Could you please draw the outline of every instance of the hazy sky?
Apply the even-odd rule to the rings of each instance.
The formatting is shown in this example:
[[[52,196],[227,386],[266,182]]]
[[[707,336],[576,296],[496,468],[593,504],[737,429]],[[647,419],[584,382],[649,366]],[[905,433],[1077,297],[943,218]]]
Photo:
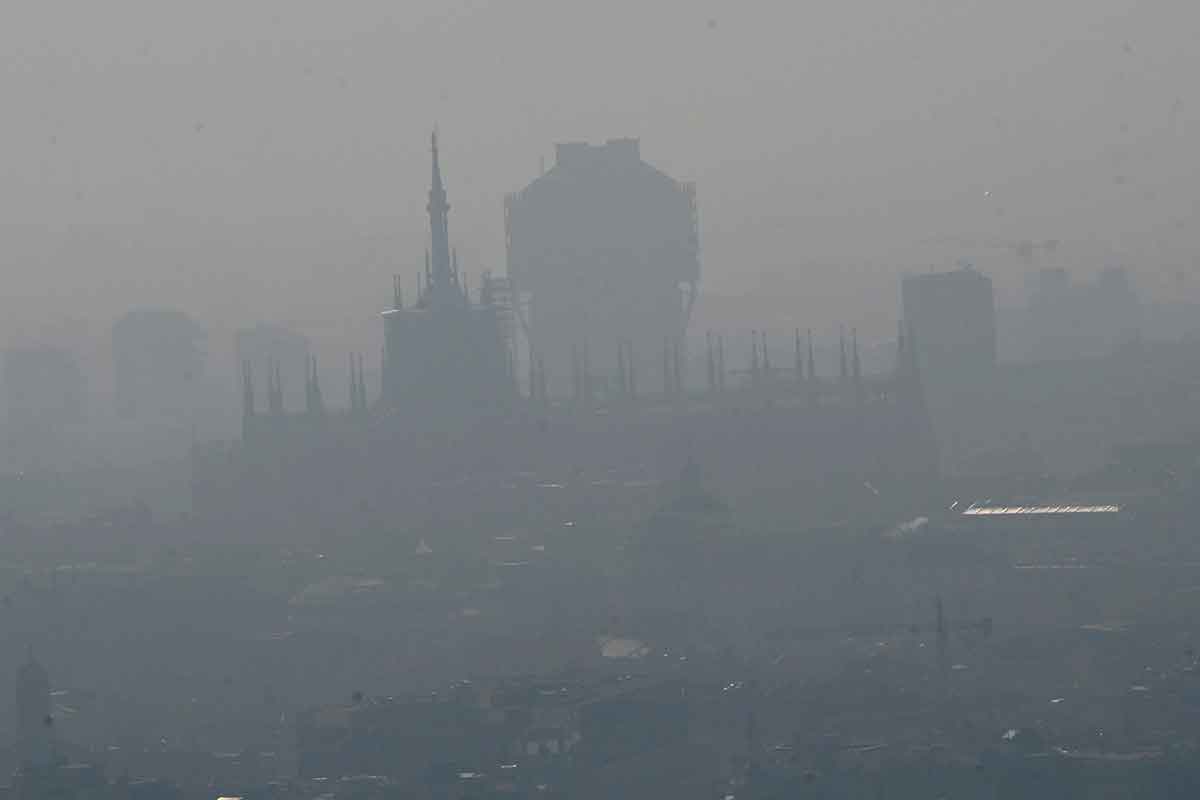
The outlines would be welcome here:
[[[393,272],[412,275],[423,257],[429,129],[440,125],[452,209],[451,232],[469,271],[503,267],[502,198],[531,179],[558,140],[640,136],[645,158],[676,177],[699,183],[705,282],[712,291],[788,298],[805,322],[894,325],[897,273],[971,257],[1007,292],[1019,286],[1023,265],[1001,247],[920,244],[938,236],[989,241],[1061,238],[1057,261],[1082,273],[1116,262],[1137,267],[1148,292],[1200,294],[1197,203],[1200,52],[1194,41],[1200,18],[1196,3],[1144,0],[796,0],[606,0],[477,0],[258,0],[61,2],[9,0],[0,12],[0,92],[4,105],[0,152],[0,259],[5,275],[0,337],[39,336],[69,317],[102,326],[129,305],[173,305],[226,328],[261,319],[296,321],[312,332],[372,339]]]

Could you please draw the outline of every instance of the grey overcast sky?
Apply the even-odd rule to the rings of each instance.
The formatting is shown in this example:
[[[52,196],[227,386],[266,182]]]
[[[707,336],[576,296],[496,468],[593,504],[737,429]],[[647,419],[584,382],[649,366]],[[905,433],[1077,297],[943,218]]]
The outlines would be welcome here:
[[[508,0],[501,2],[450,0],[207,0],[8,0],[0,11],[0,93],[4,106],[0,151],[0,259],[6,280],[0,308],[0,337],[37,336],[67,317],[102,326],[131,304],[178,306],[219,327],[269,319],[366,331],[389,292],[391,273],[412,274],[423,256],[428,129],[440,125],[452,210],[451,231],[468,269],[503,268],[502,197],[532,178],[557,141],[638,135],[645,158],[674,176],[699,183],[705,284],[712,292],[782,298],[816,325],[875,318],[891,329],[898,272],[972,258],[1011,295],[1024,267],[1002,247],[921,243],[942,236],[985,241],[1061,238],[1057,260],[1082,274],[1113,263],[1136,267],[1146,292],[1162,297],[1200,294],[1197,229],[1200,5],[1180,0],[739,0]]]

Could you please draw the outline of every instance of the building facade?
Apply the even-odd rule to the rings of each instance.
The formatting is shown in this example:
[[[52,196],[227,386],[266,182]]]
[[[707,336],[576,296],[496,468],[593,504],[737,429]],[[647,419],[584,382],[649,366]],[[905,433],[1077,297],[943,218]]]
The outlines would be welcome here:
[[[522,300],[521,318],[526,325],[532,361],[541,361],[549,375],[568,375],[583,361],[606,362],[622,341],[644,372],[657,362],[666,341],[682,341],[700,277],[699,244],[694,186],[674,180],[642,160],[638,139],[618,139],[596,146],[585,143],[559,144],[554,167],[505,201],[509,274]]]
[[[997,363],[997,329],[993,287],[990,278],[972,269],[965,268],[949,272],[906,276],[901,283],[902,312],[906,327],[912,334],[922,375],[932,383],[954,382],[991,371]]]
[[[470,415],[501,413],[510,408],[516,392],[514,362],[509,335],[505,283],[485,273],[473,299],[449,239],[449,205],[440,166],[436,133],[432,140],[432,175],[427,208],[430,220],[430,242],[423,279],[415,303],[406,305],[397,284],[392,308],[383,314],[385,337],[382,397],[383,407],[398,414],[421,415],[426,422],[458,416],[467,411]]]
[[[117,412],[122,418],[139,420],[188,417],[194,411],[204,375],[205,357],[203,348],[204,332],[198,323],[182,311],[166,309],[131,310],[114,324],[112,334],[114,373]]]

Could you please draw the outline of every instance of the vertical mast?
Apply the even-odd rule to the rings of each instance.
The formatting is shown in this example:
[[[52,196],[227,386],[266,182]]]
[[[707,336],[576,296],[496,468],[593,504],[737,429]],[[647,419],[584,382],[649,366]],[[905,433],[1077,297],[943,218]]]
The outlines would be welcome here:
[[[453,282],[448,233],[448,216],[449,206],[440,168],[437,135],[436,130],[431,136],[431,155],[432,167],[431,184],[427,209],[430,219],[431,242],[430,289],[435,292],[440,292],[450,287]]]

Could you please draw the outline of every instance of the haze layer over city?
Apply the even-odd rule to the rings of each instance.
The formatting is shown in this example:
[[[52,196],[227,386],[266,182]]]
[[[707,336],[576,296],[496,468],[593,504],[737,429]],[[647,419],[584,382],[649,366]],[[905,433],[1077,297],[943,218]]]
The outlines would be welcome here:
[[[6,133],[0,145],[0,354],[0,662],[16,688],[0,715],[0,795],[12,798],[630,798],[1194,796],[1200,785],[1200,552],[1193,501],[1200,479],[1200,303],[1195,8],[1179,2],[650,2],[167,3],[120,1],[7,8],[0,36]]]

